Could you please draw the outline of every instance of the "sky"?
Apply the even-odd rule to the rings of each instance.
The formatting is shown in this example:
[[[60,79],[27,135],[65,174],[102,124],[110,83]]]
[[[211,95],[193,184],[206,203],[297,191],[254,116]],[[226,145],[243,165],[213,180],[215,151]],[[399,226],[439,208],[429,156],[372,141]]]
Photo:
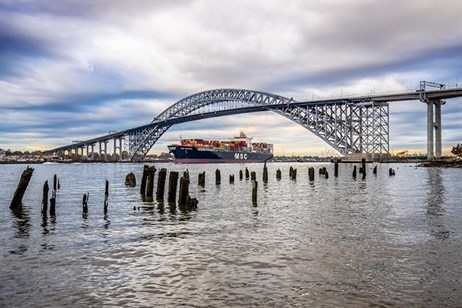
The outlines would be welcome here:
[[[422,80],[444,83],[449,87],[462,86],[462,0],[418,1],[179,1],[101,1],[40,1],[0,0],[0,148],[25,151],[44,150],[146,124],[171,105],[189,95],[216,88],[239,88],[269,92],[302,101],[317,98],[417,90]],[[178,142],[180,138],[226,139],[244,131],[256,141],[273,143],[276,155],[336,155],[335,150],[306,129],[272,112],[221,117],[172,126],[151,149],[151,153],[168,152],[167,145]],[[426,153],[426,105],[418,101],[390,102],[390,151],[394,153],[405,150],[414,153]],[[448,153],[451,147],[462,142],[462,98],[448,100],[442,110],[443,153]]]

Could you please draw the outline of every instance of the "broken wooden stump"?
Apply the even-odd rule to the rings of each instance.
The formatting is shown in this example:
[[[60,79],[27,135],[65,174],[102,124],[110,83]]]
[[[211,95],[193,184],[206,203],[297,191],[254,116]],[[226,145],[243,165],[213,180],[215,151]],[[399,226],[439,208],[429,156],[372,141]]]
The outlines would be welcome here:
[[[45,181],[43,188],[42,201],[42,215],[46,216],[48,208],[48,194],[49,190],[48,181],[49,180]]]
[[[390,168],[389,169],[389,176],[394,176],[395,174],[395,173],[394,169]]]
[[[30,180],[32,176],[34,169],[32,168],[27,167],[23,172],[19,181],[17,187],[10,205],[10,209],[15,210],[20,209],[22,205],[22,199],[27,188]]]
[[[248,180],[250,175],[249,172],[248,168],[246,166],[245,172],[245,176],[246,180]]]
[[[239,179],[242,180],[243,180],[243,171],[241,170],[239,170]]]
[[[148,200],[152,200],[153,198],[154,181],[154,177],[156,170],[154,166],[150,167],[148,167],[146,182],[146,197]]]
[[[220,185],[221,183],[221,173],[219,169],[216,169],[215,174],[216,185]]]
[[[357,168],[355,165],[353,169],[353,174],[352,175],[355,180],[357,176]]]
[[[171,203],[176,201],[176,195],[177,185],[178,181],[179,173],[175,171],[171,171],[169,177],[168,199],[168,202]]]
[[[364,158],[362,158],[361,161],[362,174],[362,178],[365,179],[366,177],[366,159]]]
[[[108,204],[109,188],[109,184],[108,180],[106,180],[105,185],[105,190],[104,207],[104,214],[107,214],[108,208]]]
[[[84,217],[88,212],[88,203],[89,193],[85,194],[83,194],[82,204],[83,212]]]
[[[129,175],[128,173],[125,179],[125,185],[131,187],[135,187],[136,185],[136,178],[134,174],[132,173],[134,172],[130,172]]]
[[[276,172],[276,178],[277,180],[281,180],[282,176],[282,173],[280,169],[278,167],[278,170]]]
[[[296,169],[291,166],[290,165],[289,174],[290,179],[295,180],[296,180],[297,174],[297,169]]]
[[[266,165],[266,161],[265,161],[263,169],[263,181],[264,183],[268,183],[268,170]]]
[[[52,196],[50,200],[50,208],[49,210],[50,216],[55,216],[56,212],[56,191],[52,191]]]
[[[201,173],[199,173],[198,178],[198,185],[204,187],[205,187],[205,171]]]
[[[256,181],[256,172],[254,171],[253,170],[250,174],[250,178],[252,181]]]
[[[179,206],[186,206],[187,202],[187,198],[189,194],[189,176],[184,176],[180,178],[179,193],[179,199],[178,197]]]
[[[337,158],[334,163],[334,177],[338,177],[338,168],[339,162]]]
[[[165,168],[161,168],[158,175],[157,185],[156,198],[158,200],[160,200],[164,198],[165,184],[167,172],[167,169]]]
[[[254,180],[252,182],[252,201],[253,205],[257,205],[257,196],[258,186],[258,182]]]
[[[377,165],[376,165],[373,170],[373,174],[376,175],[377,173]]]
[[[309,181],[311,181],[311,182],[315,180],[315,168],[313,167],[311,167],[308,169]]]
[[[234,184],[234,175],[229,175],[229,182],[230,184]]]

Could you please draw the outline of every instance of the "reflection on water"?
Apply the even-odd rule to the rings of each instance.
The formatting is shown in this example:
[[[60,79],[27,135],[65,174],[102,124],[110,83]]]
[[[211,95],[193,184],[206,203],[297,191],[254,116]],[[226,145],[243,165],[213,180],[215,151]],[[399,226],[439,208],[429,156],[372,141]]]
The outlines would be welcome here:
[[[414,306],[423,307],[457,306],[462,300],[461,290],[460,244],[462,240],[462,217],[460,183],[462,175],[460,170],[415,168],[402,165],[378,165],[378,175],[372,175],[372,164],[366,178],[352,179],[353,165],[341,164],[338,179],[333,176],[333,164],[291,164],[298,169],[297,181],[290,180],[288,175],[290,164],[268,164],[269,180],[265,185],[261,180],[263,166],[259,164],[237,165],[180,165],[162,164],[170,171],[189,171],[191,179],[196,179],[200,172],[206,171],[206,186],[200,188],[194,180],[190,185],[190,195],[199,199],[198,210],[190,211],[161,200],[143,200],[139,193],[139,187],[129,188],[124,185],[125,175],[132,171],[139,179],[142,173],[142,164],[37,165],[24,200],[25,205],[21,213],[11,213],[8,202],[17,183],[6,179],[1,188],[0,253],[2,268],[0,275],[0,307],[17,306],[157,306],[166,307],[189,306],[235,307],[248,306],[273,307],[314,306]],[[55,217],[42,216],[40,209],[42,185],[57,173],[61,184]],[[239,180],[239,170],[256,171],[259,185],[257,206],[251,203],[252,188],[249,180]],[[327,179],[317,176],[313,183],[308,180],[308,169],[326,167],[331,176]],[[234,175],[234,185],[224,181],[217,187],[213,180],[216,167],[221,168],[222,180]],[[103,207],[105,178],[110,181],[110,205],[105,215]],[[2,174],[21,173],[22,165],[0,166]],[[82,193],[91,193],[87,214],[82,214]],[[397,170],[396,176],[388,177],[389,166]],[[275,180],[278,167],[282,172],[282,180]]]

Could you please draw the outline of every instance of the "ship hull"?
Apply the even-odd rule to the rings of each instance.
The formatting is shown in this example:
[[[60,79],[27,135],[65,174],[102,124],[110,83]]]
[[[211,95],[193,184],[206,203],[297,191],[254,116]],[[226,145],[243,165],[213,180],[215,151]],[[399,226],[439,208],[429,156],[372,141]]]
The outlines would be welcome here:
[[[195,163],[245,163],[264,162],[272,158],[274,156],[269,153],[248,153],[244,152],[222,151],[217,151],[199,150],[195,147],[191,146],[176,146],[174,147],[169,147],[170,152],[175,156],[174,162],[186,164]]]

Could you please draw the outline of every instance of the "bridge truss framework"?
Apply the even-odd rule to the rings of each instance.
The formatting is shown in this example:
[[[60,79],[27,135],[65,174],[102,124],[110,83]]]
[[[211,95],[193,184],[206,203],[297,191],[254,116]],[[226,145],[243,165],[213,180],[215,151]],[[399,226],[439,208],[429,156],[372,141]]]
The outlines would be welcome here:
[[[85,148],[89,158],[93,155],[95,146],[99,144],[100,153],[108,154],[107,145],[112,139],[114,143],[113,152],[125,160],[136,161],[142,160],[151,148],[168,129],[173,125],[190,121],[243,113],[267,111],[271,111],[281,115],[302,126],[323,140],[343,155],[354,153],[364,153],[385,154],[389,153],[389,107],[387,102],[375,102],[370,97],[335,99],[318,101],[298,102],[288,98],[264,92],[239,89],[218,89],[198,93],[187,97],[172,105],[152,120],[149,124],[118,132],[48,151],[49,153],[66,152],[84,155]]]

